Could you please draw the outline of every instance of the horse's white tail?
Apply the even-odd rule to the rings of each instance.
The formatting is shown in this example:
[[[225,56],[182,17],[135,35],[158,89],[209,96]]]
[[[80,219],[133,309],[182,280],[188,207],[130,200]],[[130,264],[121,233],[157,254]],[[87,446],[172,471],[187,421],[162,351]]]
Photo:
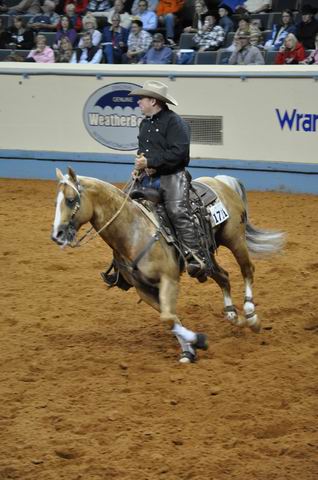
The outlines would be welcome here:
[[[283,248],[285,241],[285,233],[278,231],[270,231],[257,228],[250,223],[248,213],[247,194],[244,185],[239,180],[234,177],[224,175],[220,175],[215,177],[217,179],[228,185],[231,188],[240,196],[244,204],[246,212],[246,239],[248,248],[251,253],[255,255],[266,255],[279,252]]]

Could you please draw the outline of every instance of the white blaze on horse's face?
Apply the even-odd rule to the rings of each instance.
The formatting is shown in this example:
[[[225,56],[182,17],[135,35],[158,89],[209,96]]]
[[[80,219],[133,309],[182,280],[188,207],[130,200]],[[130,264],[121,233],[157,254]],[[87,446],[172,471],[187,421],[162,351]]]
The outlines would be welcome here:
[[[62,207],[62,203],[64,199],[64,195],[62,191],[59,191],[58,196],[57,194],[56,205],[55,216],[54,220],[52,236],[53,238],[57,238],[58,230],[61,223],[61,218],[62,210],[61,212]]]
[[[76,184],[75,186],[68,175],[66,177],[57,169],[57,175],[60,181],[59,186],[59,191],[57,197],[55,215],[52,233],[52,239],[57,243],[63,247],[74,242],[76,235],[76,231],[79,225],[76,225],[75,216],[80,207],[80,193]]]

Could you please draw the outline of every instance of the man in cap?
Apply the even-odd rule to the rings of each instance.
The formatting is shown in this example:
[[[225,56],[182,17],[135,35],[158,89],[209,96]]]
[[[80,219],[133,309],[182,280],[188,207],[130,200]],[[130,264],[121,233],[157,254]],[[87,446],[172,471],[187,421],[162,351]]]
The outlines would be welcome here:
[[[164,36],[160,33],[156,33],[153,37],[153,45],[145,54],[138,63],[145,64],[172,64],[172,49],[164,45]]]
[[[228,63],[231,65],[261,65],[265,63],[264,58],[259,48],[250,44],[250,34],[245,31],[240,31],[237,35],[237,45],[235,50],[230,57]]]
[[[305,49],[310,49],[315,50],[315,37],[318,32],[318,21],[314,17],[317,11],[318,10],[308,4],[305,4],[301,10],[302,18],[301,22],[297,25],[296,30],[296,36],[298,40],[302,43]]]
[[[189,127],[183,119],[173,111],[169,109],[167,104],[178,105],[177,101],[168,94],[168,87],[163,83],[156,81],[147,81],[142,88],[133,89],[129,95],[135,95],[140,97],[138,104],[145,117],[140,125],[138,154],[135,163],[136,170],[149,172],[154,180],[160,178],[160,190],[162,194],[164,207],[169,218],[175,229],[178,238],[183,247],[188,273],[203,282],[206,278],[206,262],[205,255],[201,250],[198,236],[189,206],[189,195],[190,181],[185,169],[189,163],[190,133]]]

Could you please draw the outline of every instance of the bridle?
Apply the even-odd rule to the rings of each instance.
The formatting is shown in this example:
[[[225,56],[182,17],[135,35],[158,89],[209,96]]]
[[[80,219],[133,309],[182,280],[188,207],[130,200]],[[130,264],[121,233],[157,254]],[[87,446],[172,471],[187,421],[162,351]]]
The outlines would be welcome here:
[[[128,200],[137,180],[137,176],[134,176],[133,179],[126,183],[124,187],[124,191],[125,197],[123,202],[119,209],[115,213],[99,230],[92,234],[93,226],[85,232],[83,236],[77,241],[73,244],[71,243],[68,245],[72,248],[80,247],[84,245],[95,238],[113,222],[120,214]],[[80,184],[73,185],[71,182],[65,179],[60,182],[69,185],[76,193],[76,201],[72,211],[71,216],[69,223],[70,227],[75,229],[74,220],[76,214],[81,206],[81,191],[82,189]],[[129,184],[129,188],[126,192],[125,190]],[[65,200],[67,205],[67,198],[66,200]]]

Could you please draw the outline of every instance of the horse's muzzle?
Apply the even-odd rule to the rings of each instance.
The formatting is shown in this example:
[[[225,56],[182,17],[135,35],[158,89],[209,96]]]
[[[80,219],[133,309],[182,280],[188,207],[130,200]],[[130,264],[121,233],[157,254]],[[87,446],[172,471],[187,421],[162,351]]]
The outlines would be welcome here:
[[[52,233],[51,238],[51,239],[59,245],[61,245],[65,246],[73,243],[76,237],[76,230],[73,224],[69,223],[70,224],[61,224],[58,228],[56,232]]]

